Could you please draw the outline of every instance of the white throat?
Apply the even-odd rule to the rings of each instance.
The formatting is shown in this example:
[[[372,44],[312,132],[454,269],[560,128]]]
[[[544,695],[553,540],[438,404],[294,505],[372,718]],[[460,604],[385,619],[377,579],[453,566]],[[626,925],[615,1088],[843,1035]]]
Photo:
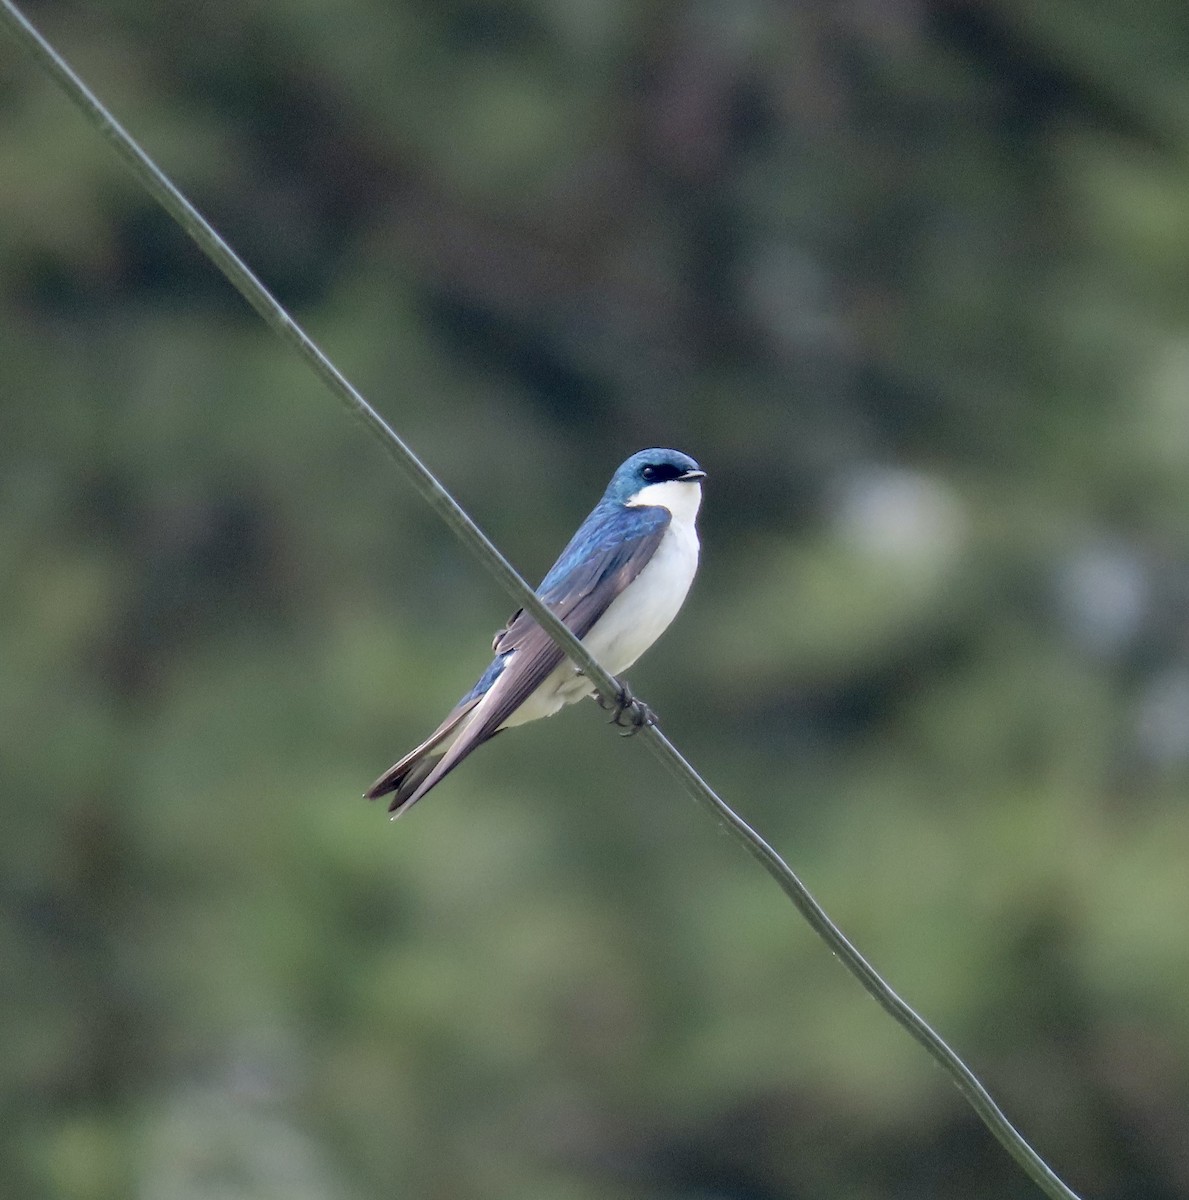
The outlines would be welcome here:
[[[627,506],[659,506],[668,509],[677,524],[692,525],[699,509],[702,491],[700,482],[692,481],[669,480],[664,482],[646,485],[627,502]]]

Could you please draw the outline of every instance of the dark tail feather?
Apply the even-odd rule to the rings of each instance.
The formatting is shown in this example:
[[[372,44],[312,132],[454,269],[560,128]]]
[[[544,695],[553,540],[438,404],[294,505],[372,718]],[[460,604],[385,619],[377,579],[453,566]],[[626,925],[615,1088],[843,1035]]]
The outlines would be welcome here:
[[[502,713],[497,709],[482,720],[478,720],[479,714],[459,734],[450,745],[434,754],[431,761],[419,760],[417,768],[425,767],[416,785],[401,783],[401,794],[406,797],[402,802],[405,808],[410,807],[436,786],[477,747],[495,736],[501,731],[496,727],[501,719]]]
[[[443,755],[427,751],[414,762],[398,764],[385,773],[365,794],[367,799],[378,799],[391,793],[392,797],[387,811],[397,814],[438,764]]]
[[[455,730],[458,725],[478,701],[473,699],[454,710],[428,738],[385,772],[364,794],[367,799],[372,800],[394,793],[388,810],[396,815],[409,806],[412,798],[440,761],[446,751],[438,748]]]

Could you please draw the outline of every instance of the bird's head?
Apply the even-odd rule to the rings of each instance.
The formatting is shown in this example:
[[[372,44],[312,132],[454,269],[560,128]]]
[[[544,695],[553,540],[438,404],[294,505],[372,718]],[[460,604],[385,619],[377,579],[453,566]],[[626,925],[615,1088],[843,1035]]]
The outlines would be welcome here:
[[[670,509],[676,516],[685,512],[691,519],[696,513],[701,494],[701,483],[706,474],[690,456],[672,449],[654,448],[640,451],[628,458],[614,473],[603,501],[627,506],[644,505],[659,505]]]

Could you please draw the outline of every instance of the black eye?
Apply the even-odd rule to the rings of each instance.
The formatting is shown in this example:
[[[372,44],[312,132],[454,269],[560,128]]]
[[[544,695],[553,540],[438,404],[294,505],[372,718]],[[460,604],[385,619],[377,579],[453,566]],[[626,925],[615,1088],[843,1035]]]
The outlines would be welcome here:
[[[651,483],[659,483],[679,479],[684,473],[682,468],[670,463],[656,463],[645,465],[641,470],[641,476],[644,481]]]

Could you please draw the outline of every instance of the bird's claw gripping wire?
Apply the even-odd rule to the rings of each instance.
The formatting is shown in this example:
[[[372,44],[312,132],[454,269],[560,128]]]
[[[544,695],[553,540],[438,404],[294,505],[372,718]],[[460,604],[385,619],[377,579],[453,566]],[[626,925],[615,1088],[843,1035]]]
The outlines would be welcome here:
[[[621,728],[621,736],[627,737],[637,734],[642,728],[656,724],[656,715],[646,703],[634,697],[625,681],[616,680],[619,690],[617,698],[613,701],[606,701],[600,693],[596,692],[595,697],[600,707],[612,714],[609,722]]]

